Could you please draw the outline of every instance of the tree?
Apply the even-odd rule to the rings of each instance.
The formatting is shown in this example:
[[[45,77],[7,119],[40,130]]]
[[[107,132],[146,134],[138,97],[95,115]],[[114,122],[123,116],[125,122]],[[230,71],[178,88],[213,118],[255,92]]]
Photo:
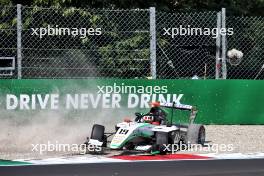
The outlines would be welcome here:
[[[1,0],[0,3],[1,5],[12,4],[16,4],[20,3],[21,4],[30,6],[35,5],[47,7],[53,6],[68,7],[79,7],[102,8],[120,8],[127,9],[138,8],[142,9],[151,7],[152,6],[156,7],[158,10],[167,11],[190,11],[197,10],[202,11],[207,10],[214,11],[219,10],[223,7],[227,8],[227,12],[231,14],[240,15],[264,16],[264,0],[254,0],[250,1],[246,0],[147,0],[149,1],[143,0],[91,0],[87,1],[79,0],[22,0],[24,1],[18,0]]]

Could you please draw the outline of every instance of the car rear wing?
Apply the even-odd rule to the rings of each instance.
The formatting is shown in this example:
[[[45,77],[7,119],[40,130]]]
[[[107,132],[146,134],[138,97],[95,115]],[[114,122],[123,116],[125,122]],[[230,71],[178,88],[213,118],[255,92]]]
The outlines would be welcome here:
[[[193,110],[196,110],[196,107],[194,106],[184,104],[176,103],[160,103],[160,107],[173,108],[183,110],[191,110],[189,111]]]
[[[153,102],[151,103],[152,107],[161,107],[170,108],[182,110],[186,110],[191,112],[189,118],[189,122],[190,124],[194,123],[194,121],[198,112],[197,108],[198,107],[189,105],[178,103],[172,102],[174,103],[167,103]]]

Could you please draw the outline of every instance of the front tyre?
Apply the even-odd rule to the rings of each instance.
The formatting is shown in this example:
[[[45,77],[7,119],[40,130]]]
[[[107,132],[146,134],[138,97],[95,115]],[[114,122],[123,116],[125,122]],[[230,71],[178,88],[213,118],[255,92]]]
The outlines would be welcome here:
[[[94,124],[92,129],[91,136],[90,138],[93,139],[97,140],[101,142],[105,142],[105,137],[104,135],[105,127],[101,125],[95,124]]]

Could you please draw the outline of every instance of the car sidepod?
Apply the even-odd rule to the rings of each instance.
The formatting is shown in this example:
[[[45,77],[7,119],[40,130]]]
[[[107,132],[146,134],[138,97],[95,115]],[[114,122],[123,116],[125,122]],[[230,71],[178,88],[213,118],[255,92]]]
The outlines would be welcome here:
[[[153,125],[146,123],[127,123],[127,125],[120,125],[120,127],[117,131],[112,140],[110,144],[110,148],[113,149],[121,149],[124,145],[132,140],[137,137],[144,137],[151,138],[149,137],[153,136],[154,132],[152,131]]]

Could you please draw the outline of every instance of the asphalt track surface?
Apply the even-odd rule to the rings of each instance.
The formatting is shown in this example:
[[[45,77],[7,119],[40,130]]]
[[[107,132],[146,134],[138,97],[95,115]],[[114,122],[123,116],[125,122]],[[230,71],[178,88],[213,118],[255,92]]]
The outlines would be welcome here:
[[[41,165],[15,166],[10,166],[8,167],[4,166],[0,167],[0,175],[3,176],[61,176],[173,176],[241,176],[264,176],[264,159],[246,159],[244,160],[220,160],[178,161],[165,161],[143,162],[134,162],[112,163],[103,163],[81,164]]]

